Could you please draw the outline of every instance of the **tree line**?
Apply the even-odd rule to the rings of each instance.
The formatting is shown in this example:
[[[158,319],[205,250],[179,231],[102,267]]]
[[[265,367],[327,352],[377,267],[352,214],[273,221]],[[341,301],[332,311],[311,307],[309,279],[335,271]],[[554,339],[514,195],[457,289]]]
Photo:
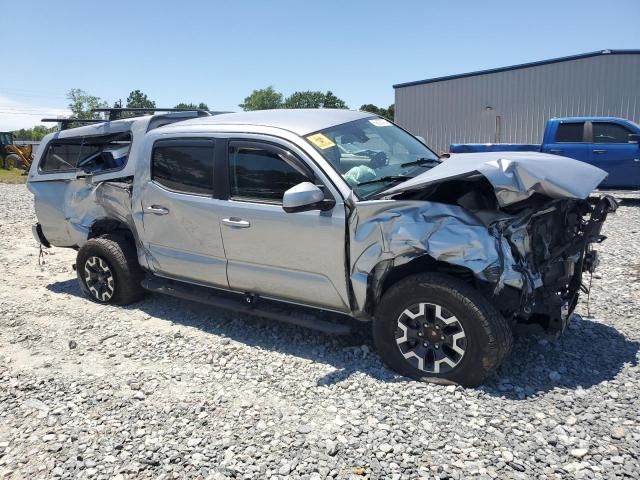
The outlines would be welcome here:
[[[265,88],[255,90],[245,98],[239,106],[245,111],[272,109],[318,108],[348,109],[346,102],[335,95],[330,91],[297,91],[286,97],[270,86]],[[68,107],[71,112],[70,118],[82,120],[104,118],[102,114],[92,110],[103,108],[109,108],[109,103],[99,97],[92,95],[81,89],[75,88],[69,91],[67,95],[69,102]],[[126,100],[125,108],[148,108],[150,114],[157,104],[139,89],[130,92]],[[36,126],[30,129],[21,129],[14,132],[15,139],[37,141],[42,139],[47,134],[55,131],[57,127]],[[364,104],[358,110],[370,112],[394,120],[394,105],[384,108],[371,104]],[[206,103],[180,102],[174,108],[188,110],[210,110]],[[140,114],[132,112],[122,112],[121,117],[130,117]],[[122,100],[113,103],[114,108],[123,107]]]
[[[349,108],[344,100],[337,97],[330,91],[324,93],[320,91],[298,91],[285,98],[283,94],[277,91],[271,86],[265,88],[255,90],[249,95],[245,99],[243,103],[239,105],[242,109],[246,111],[270,109],[309,108],[326,108],[347,109]],[[360,106],[359,110],[374,113],[392,120],[394,119],[395,108],[393,104],[386,108],[381,107],[371,104],[365,104]]]

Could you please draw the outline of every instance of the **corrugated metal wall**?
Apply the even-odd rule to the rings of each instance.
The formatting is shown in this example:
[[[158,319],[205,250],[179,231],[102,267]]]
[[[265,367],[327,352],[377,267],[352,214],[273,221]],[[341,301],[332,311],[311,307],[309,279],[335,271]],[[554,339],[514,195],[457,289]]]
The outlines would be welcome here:
[[[447,151],[450,143],[482,143],[491,142],[514,143],[541,143],[545,120],[554,117],[577,116],[611,116],[627,118],[636,122],[640,122],[640,54],[617,54],[591,57],[550,64],[397,88],[395,92],[396,122],[414,134],[423,136],[436,152]],[[496,116],[500,125],[496,128]]]

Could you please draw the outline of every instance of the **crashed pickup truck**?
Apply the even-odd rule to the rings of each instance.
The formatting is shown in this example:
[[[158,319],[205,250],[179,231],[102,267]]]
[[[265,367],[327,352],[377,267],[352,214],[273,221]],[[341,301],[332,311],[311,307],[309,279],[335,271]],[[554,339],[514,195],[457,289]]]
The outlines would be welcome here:
[[[28,185],[35,198],[37,219],[33,234],[42,245],[77,249],[76,271],[82,291],[94,302],[123,305],[139,300],[146,290],[168,294],[332,332],[343,332],[352,319],[371,322],[375,347],[387,366],[412,379],[476,386],[493,373],[510,353],[514,324],[538,324],[552,332],[562,332],[577,303],[584,272],[593,272],[598,260],[593,245],[603,240],[601,229],[607,214],[615,209],[615,201],[606,196],[589,200],[589,195],[607,174],[594,166],[562,157],[533,152],[461,154],[442,161],[422,142],[389,121],[369,113],[329,109],[260,111],[188,118],[183,114],[163,114],[103,122],[47,135],[29,173]]]

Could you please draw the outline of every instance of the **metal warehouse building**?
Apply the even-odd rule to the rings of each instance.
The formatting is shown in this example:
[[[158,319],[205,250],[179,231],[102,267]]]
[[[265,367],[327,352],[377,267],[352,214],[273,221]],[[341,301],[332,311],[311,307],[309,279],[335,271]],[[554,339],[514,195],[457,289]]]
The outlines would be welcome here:
[[[541,143],[545,123],[549,118],[571,116],[613,116],[626,118],[638,122],[640,118],[640,50],[605,50],[596,52],[518,65],[394,85],[396,110],[395,121],[413,134],[423,136],[436,152],[447,151],[451,143]]]

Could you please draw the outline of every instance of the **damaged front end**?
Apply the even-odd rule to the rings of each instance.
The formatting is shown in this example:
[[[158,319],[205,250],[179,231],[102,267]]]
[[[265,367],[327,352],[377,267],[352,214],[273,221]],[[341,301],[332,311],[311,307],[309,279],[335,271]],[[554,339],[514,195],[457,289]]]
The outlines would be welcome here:
[[[583,272],[592,273],[597,264],[597,253],[592,246],[602,241],[601,229],[608,213],[615,210],[616,204],[611,196],[590,200],[588,196],[604,177],[606,173],[587,164],[556,156],[494,153],[455,156],[424,174],[384,192],[379,200],[356,203],[350,219],[350,235],[351,281],[357,317],[371,316],[375,305],[385,289],[399,277],[427,269],[439,271],[463,278],[483,293],[505,317],[519,322],[540,324],[550,332],[562,331],[578,300],[580,289],[585,290],[582,280]]]

